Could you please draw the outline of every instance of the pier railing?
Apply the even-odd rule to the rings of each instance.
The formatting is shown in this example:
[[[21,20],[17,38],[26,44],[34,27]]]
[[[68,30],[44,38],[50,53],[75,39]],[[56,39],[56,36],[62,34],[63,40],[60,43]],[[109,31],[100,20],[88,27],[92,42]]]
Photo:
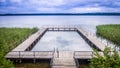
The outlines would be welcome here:
[[[55,47],[52,55],[52,57],[50,63],[50,67],[52,68],[54,56],[55,51]]]
[[[54,52],[56,51],[12,51],[10,52],[4,57],[9,58],[50,58],[50,59],[54,57]],[[94,53],[93,51],[74,51],[74,53],[73,57],[76,58],[85,59],[89,59],[93,57]],[[102,55],[103,52],[102,51],[98,52]]]
[[[98,57],[94,54],[97,54],[93,51],[74,51],[74,58],[77,59],[90,59],[94,57]],[[102,51],[98,51],[98,54],[102,56],[104,56],[104,52]],[[113,55],[115,53],[113,51],[109,51],[109,55]]]
[[[74,58],[79,58],[84,59],[88,59],[92,58],[93,54],[93,51],[74,51]]]
[[[80,28],[82,26],[78,24],[79,25],[43,25],[42,28]]]
[[[48,31],[77,31],[77,29],[75,28],[48,28]]]
[[[38,59],[36,58],[40,59],[38,58],[44,58],[42,59],[47,58],[45,59],[50,58],[52,58],[53,54],[53,51],[12,51],[10,52],[4,57],[9,58],[33,58]]]

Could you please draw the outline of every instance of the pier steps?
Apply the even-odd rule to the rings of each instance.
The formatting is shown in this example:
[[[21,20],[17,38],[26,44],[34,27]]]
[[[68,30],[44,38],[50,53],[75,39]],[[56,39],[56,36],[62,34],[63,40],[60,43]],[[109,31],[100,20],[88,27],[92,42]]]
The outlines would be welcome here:
[[[68,51],[58,51],[60,52],[55,52],[55,54],[53,55],[55,55],[53,59],[52,68],[76,68],[76,64],[74,58],[73,59],[74,55],[74,52]]]

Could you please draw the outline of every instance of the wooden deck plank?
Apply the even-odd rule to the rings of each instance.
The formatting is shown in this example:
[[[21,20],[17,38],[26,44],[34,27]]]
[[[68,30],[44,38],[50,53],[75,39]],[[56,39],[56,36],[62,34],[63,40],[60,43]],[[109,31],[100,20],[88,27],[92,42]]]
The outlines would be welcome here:
[[[84,52],[80,51],[75,51],[74,53],[74,57],[77,59],[88,59],[92,58],[93,52],[91,51],[82,51]]]
[[[24,42],[19,45],[14,49],[11,51],[25,51],[37,38],[48,28],[43,28],[34,34],[28,37]]]
[[[106,45],[101,42],[97,40],[92,36],[90,35],[85,31],[79,28],[78,27],[78,31],[80,31],[88,40],[89,38],[89,42],[90,41],[97,47],[102,51],[104,51],[104,50],[106,46]]]
[[[52,68],[76,68],[76,64],[74,58],[73,59],[74,52],[64,51],[60,51],[56,53],[60,54],[58,56],[53,58]],[[56,55],[58,54],[53,54]]]

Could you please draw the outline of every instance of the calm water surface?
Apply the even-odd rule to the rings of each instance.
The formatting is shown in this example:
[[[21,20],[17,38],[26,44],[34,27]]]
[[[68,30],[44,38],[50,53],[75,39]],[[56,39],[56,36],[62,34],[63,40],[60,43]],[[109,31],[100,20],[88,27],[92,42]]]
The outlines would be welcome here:
[[[69,32],[65,31],[64,32],[62,31],[56,32],[58,31],[49,31],[45,33],[45,34],[41,39],[35,46],[32,50],[33,51],[53,51],[54,49],[55,47],[55,49],[58,48],[58,50],[67,51],[92,51],[91,47],[85,42],[83,38],[81,38],[81,37],[77,32],[73,31]]]
[[[96,25],[105,24],[120,24],[120,16],[69,16],[65,15],[67,16],[0,16],[0,27],[42,27],[44,25],[83,25],[80,27],[82,27],[86,30],[91,31],[89,32],[95,33],[95,29]]]
[[[98,25],[105,24],[120,24],[120,16],[0,16],[0,27],[28,27],[32,28],[33,27],[37,27],[39,28],[43,26],[44,25],[81,25],[82,28],[88,32],[93,33],[91,34],[95,34],[96,30],[96,26]],[[59,48],[59,50],[79,50],[83,51],[86,50],[90,51],[91,49],[84,41],[82,38],[78,37],[79,35],[75,32],[47,32],[45,35],[40,41],[37,45],[39,46],[34,47],[33,52],[34,50],[34,49],[38,51],[39,50],[44,50],[44,48],[46,48],[45,51],[46,49],[49,50],[53,50],[53,48]],[[39,49],[37,48],[40,47]],[[79,49],[80,48],[82,49]]]

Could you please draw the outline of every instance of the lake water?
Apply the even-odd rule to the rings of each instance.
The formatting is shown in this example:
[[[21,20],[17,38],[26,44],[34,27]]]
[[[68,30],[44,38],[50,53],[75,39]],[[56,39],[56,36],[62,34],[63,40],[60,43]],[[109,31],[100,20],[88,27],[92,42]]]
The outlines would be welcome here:
[[[0,16],[0,27],[30,27],[28,28],[36,27],[40,28],[41,27],[44,25],[80,25],[83,29],[92,34],[95,34],[96,30],[96,26],[98,25],[105,24],[120,24],[120,16],[78,16],[80,15],[76,16],[71,16],[73,15],[69,16],[71,15],[67,16],[68,15],[64,16],[59,16],[55,15],[57,16]],[[59,47],[61,46],[62,47],[63,44],[59,43],[60,42],[64,43],[65,42],[70,42],[70,41],[75,39],[72,36],[73,35],[75,34],[71,33],[63,33],[65,32],[60,33],[54,32],[50,33],[52,32],[47,32],[43,38],[44,40],[44,37],[47,37],[46,40],[48,39],[50,41],[45,43],[45,42],[46,41],[41,39],[42,42],[37,44],[47,44],[51,41],[50,40],[55,43],[53,43],[50,45],[51,44],[47,45],[51,47],[45,48],[51,50],[54,48],[58,48],[59,48],[60,51],[61,50],[66,50],[66,49],[71,47],[67,46],[64,46],[66,47],[60,48]],[[81,43],[76,41],[71,41],[76,44],[75,48],[77,49],[77,50],[83,50],[81,49],[80,49],[76,47],[80,47],[80,46],[77,46],[77,45]],[[66,36],[62,37],[64,36],[61,36],[59,37],[60,34],[64,34],[62,35],[66,34]],[[73,44],[69,45],[73,47],[73,49],[67,49],[70,50],[74,50]],[[88,44],[84,44],[87,46],[85,47],[89,49],[87,50],[92,50],[86,45]],[[59,44],[60,46],[57,46],[54,44]],[[80,41],[81,38],[79,38],[78,41]],[[83,40],[82,45],[85,42]],[[43,48],[48,46],[42,46]],[[69,39],[72,38],[71,40],[66,40]],[[64,44],[69,44],[67,43],[66,43]],[[72,37],[68,37],[69,36],[70,36]],[[84,46],[83,48],[84,51]],[[81,47],[82,47],[82,46],[81,44]],[[49,36],[50,35],[52,36]],[[76,37],[77,39],[77,36]],[[36,48],[37,50],[37,47]]]
[[[58,47],[58,50],[67,51],[92,51],[91,47],[87,44],[81,36],[75,31],[58,31],[60,32],[56,31],[47,31],[45,34],[34,47],[32,50],[33,51],[53,51],[55,47],[56,50]]]
[[[68,15],[64,16],[59,16],[55,15],[57,16],[0,16],[0,27],[40,27],[44,25],[83,25],[80,27],[82,27],[86,30],[90,32],[95,33],[95,29],[96,25],[105,24],[120,24],[120,16],[78,16],[80,15],[76,16],[71,16],[73,15],[69,16],[71,15],[67,16]]]

